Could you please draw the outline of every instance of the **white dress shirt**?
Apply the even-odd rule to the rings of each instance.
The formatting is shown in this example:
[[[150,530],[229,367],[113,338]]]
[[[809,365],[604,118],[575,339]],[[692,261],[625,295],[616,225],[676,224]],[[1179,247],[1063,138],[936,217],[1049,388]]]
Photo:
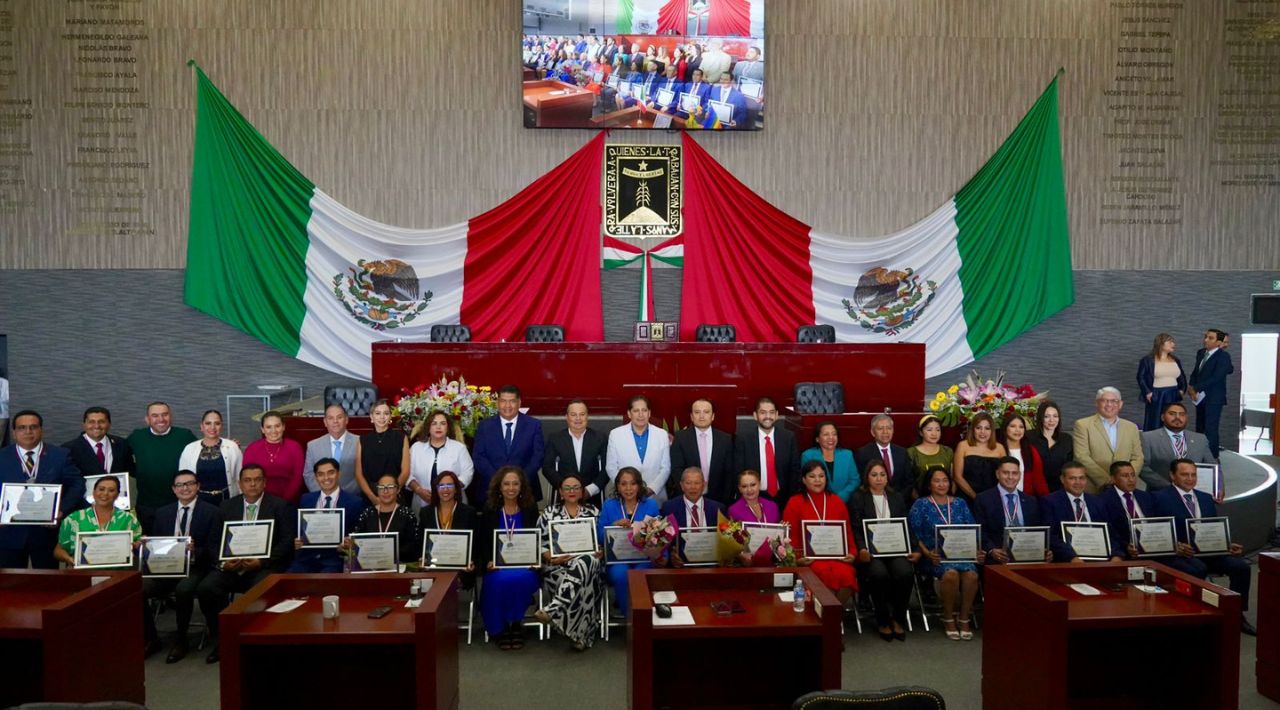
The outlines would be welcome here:
[[[105,436],[99,441],[95,441],[85,433],[81,435],[88,443],[92,452],[96,458],[97,450],[97,446],[101,443],[105,458],[103,466],[105,472],[110,472],[113,461],[113,456],[111,444],[109,437]]]

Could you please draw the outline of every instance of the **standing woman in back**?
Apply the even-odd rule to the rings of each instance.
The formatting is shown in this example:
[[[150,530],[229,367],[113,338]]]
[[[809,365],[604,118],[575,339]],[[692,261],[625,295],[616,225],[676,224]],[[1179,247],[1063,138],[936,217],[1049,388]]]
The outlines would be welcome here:
[[[1161,427],[1161,413],[1165,405],[1182,400],[1187,388],[1187,378],[1179,359],[1173,354],[1176,346],[1174,338],[1166,333],[1161,333],[1154,339],[1152,351],[1138,361],[1137,380],[1145,406],[1142,431],[1151,431]]]
[[[403,431],[391,426],[392,416],[390,403],[385,399],[379,399],[372,407],[370,415],[373,431],[360,435],[357,445],[355,478],[361,489],[372,504],[378,504],[378,498],[373,486],[383,474],[391,474],[402,489],[406,485],[409,474],[409,442]]]
[[[1073,459],[1073,440],[1070,433],[1062,429],[1063,416],[1056,402],[1049,400],[1043,400],[1038,407],[1035,419],[1036,425],[1028,434],[1028,440],[1036,449],[1043,466],[1043,476],[1050,492],[1058,490],[1061,486],[1060,476],[1062,465]]]
[[[976,415],[970,420],[965,439],[958,444],[955,454],[952,472],[956,489],[969,500],[973,500],[977,494],[996,485],[995,471],[998,459],[1007,455],[1005,447],[996,441],[994,418],[984,412]]]

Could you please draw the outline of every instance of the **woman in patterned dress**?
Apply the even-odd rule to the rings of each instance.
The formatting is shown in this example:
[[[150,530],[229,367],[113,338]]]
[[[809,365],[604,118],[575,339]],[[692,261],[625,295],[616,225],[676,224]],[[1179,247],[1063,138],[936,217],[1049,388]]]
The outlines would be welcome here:
[[[545,509],[538,521],[545,547],[543,554],[545,572],[543,584],[546,595],[552,600],[534,614],[542,623],[551,625],[571,640],[576,651],[584,651],[592,645],[597,635],[599,622],[598,604],[602,588],[602,552],[598,549],[590,554],[552,556],[550,550],[551,540],[550,522],[558,520],[591,519],[593,528],[600,512],[593,506],[582,502],[583,484],[577,474],[565,474],[560,486],[560,502]]]
[[[924,495],[915,501],[908,514],[909,525],[921,553],[927,560],[938,583],[943,609],[943,621],[947,637],[953,640],[969,640],[973,638],[969,620],[979,580],[975,564],[967,562],[942,562],[938,551],[939,545],[936,532],[937,525],[975,524],[975,520],[964,500],[953,496],[956,487],[950,473],[939,465],[928,471],[928,486]],[[977,553],[979,564],[984,558],[980,545]],[[959,630],[956,625],[957,600],[959,603]]]
[[[56,559],[70,566],[75,567],[73,555],[77,532],[122,531],[132,531],[133,542],[136,548],[141,536],[141,527],[132,512],[116,508],[115,503],[120,491],[120,481],[114,476],[105,476],[96,480],[92,494],[94,503],[88,508],[75,511],[64,518],[60,526],[57,545],[53,552]]]

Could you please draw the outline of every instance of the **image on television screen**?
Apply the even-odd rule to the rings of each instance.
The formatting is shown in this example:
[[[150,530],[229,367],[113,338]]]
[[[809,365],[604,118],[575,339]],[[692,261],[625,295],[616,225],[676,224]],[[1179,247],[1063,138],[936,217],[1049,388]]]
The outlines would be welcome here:
[[[762,130],[766,104],[765,71],[764,0],[523,0],[521,61],[523,122],[527,128],[622,128],[708,130]]]

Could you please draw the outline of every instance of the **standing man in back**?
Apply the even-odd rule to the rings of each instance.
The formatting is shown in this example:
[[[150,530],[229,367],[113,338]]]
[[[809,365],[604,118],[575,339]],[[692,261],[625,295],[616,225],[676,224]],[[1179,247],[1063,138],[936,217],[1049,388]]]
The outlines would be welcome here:
[[[179,469],[179,461],[184,448],[197,438],[191,430],[172,426],[172,414],[169,405],[161,400],[147,404],[145,420],[146,426],[135,430],[127,437],[127,442],[133,453],[136,465],[137,491],[132,491],[136,515],[146,534],[153,535],[152,526],[156,510],[177,500],[171,488],[174,475]]]
[[[126,440],[114,434],[110,434],[111,418],[110,412],[105,407],[93,406],[85,410],[82,420],[82,434],[62,445],[70,452],[73,462],[84,476],[120,473],[132,474],[135,467],[133,454]]]
[[[541,422],[535,418],[520,412],[521,394],[517,386],[509,384],[498,388],[497,415],[484,419],[477,425],[472,456],[475,468],[474,476],[468,491],[471,503],[479,509],[485,505],[490,479],[499,468],[506,465],[520,466],[526,476],[536,501],[540,501],[542,496],[539,475],[544,459],[545,445]]]
[[[338,462],[340,473],[338,484],[341,489],[357,496],[363,495],[355,476],[355,461],[358,437],[348,431],[348,416],[344,408],[338,404],[331,404],[325,409],[324,422],[327,433],[307,443],[303,472],[304,483],[308,491],[317,491],[321,488],[316,479],[314,471],[317,464],[321,459],[332,458]]]
[[[726,505],[737,497],[736,474],[733,468],[733,440],[731,435],[712,426],[715,418],[714,405],[710,400],[701,397],[692,403],[690,411],[691,426],[676,433],[671,448],[671,471],[683,473],[688,467],[699,467],[706,479],[705,495]],[[668,479],[667,492],[669,500],[675,498],[681,491],[681,481],[674,476]]]
[[[1203,348],[1197,351],[1195,365],[1188,382],[1188,393],[1195,403],[1196,413],[1195,431],[1206,435],[1211,453],[1216,460],[1220,455],[1219,431],[1221,412],[1227,401],[1227,377],[1235,371],[1227,349],[1227,332],[1217,329],[1205,330],[1203,338]]]
[[[790,495],[801,491],[799,453],[795,436],[792,432],[777,426],[778,410],[773,400],[762,396],[757,402],[753,416],[757,425],[740,430],[735,438],[734,471],[739,472],[748,468],[760,472],[760,487],[763,495],[772,500],[783,510]]]

